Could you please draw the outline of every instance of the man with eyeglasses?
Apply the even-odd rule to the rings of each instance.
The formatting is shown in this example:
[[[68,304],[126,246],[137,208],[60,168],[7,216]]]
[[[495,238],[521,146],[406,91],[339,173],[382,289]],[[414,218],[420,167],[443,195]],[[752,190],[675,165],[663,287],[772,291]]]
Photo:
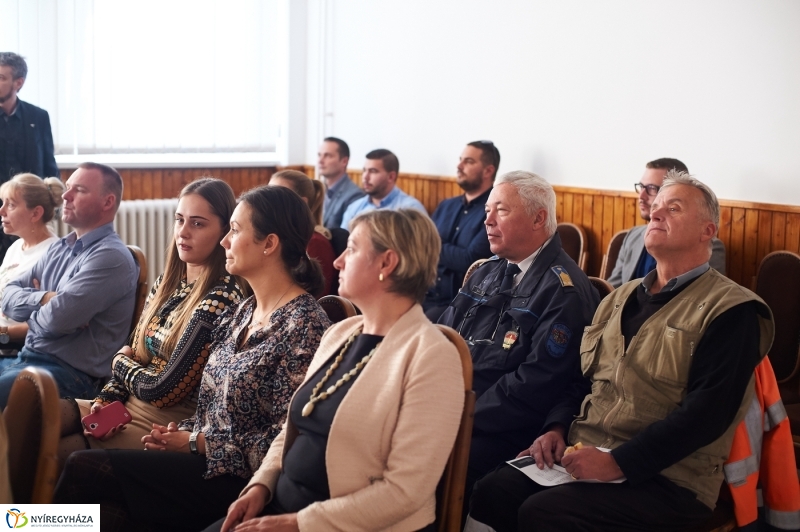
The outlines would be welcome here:
[[[644,237],[647,224],[635,226],[629,230],[624,239],[614,268],[607,282],[617,288],[627,281],[644,277],[656,267],[656,261],[646,250],[644,244]],[[647,163],[645,172],[640,181],[633,186],[639,195],[639,208],[642,219],[649,223],[651,205],[663,184],[667,172],[673,170],[689,174],[687,166],[679,160],[671,158],[661,158]],[[712,241],[712,254],[709,262],[711,267],[725,276],[725,247],[721,240],[715,237]]]
[[[600,298],[585,274],[563,250],[557,227],[555,210],[556,198],[552,186],[539,176],[530,172],[516,171],[499,176],[489,195],[485,207],[485,225],[491,251],[497,255],[473,272],[438,321],[457,330],[469,345],[473,363],[473,388],[477,395],[465,497],[467,501],[474,482],[506,460],[512,459],[540,433],[548,412],[562,391],[580,371],[579,350],[583,328],[590,323]]]
[[[442,243],[435,285],[429,290],[423,303],[423,309],[430,320],[435,323],[459,291],[468,268],[474,261],[492,256],[484,223],[485,215],[484,208],[496,176],[500,161],[499,151],[491,140],[469,142],[462,152],[457,168],[457,184],[465,191],[463,195],[442,201],[433,214],[432,218],[438,230]]]

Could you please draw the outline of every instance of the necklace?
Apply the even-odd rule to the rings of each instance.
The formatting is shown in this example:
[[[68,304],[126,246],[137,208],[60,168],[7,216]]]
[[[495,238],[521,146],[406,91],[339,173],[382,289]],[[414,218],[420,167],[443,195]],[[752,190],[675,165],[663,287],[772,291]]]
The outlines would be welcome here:
[[[319,393],[324,384],[338,367],[342,360],[345,354],[361,331],[360,328],[350,336],[335,359],[330,367],[325,373],[321,381],[317,383],[313,389],[309,400],[302,410],[302,417],[308,417],[313,411],[316,403],[326,399],[358,373],[369,361],[375,352],[381,344],[380,342],[365,356],[358,362],[354,368],[346,373],[334,384],[330,386],[323,392]]]
[[[262,320],[266,321],[274,312],[280,302],[289,290],[291,288],[291,284],[286,290],[280,297],[270,311]],[[263,321],[255,319],[255,308],[253,314],[251,318],[251,323],[248,327],[248,329],[257,328],[261,328],[263,324]]]

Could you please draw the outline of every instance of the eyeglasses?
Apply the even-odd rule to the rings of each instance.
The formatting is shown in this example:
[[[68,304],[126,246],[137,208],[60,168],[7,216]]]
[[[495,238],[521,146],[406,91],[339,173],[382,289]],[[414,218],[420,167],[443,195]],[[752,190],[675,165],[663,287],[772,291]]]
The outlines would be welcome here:
[[[659,191],[661,187],[656,185],[647,185],[640,183],[635,183],[634,186],[636,192],[640,194],[643,188],[646,192],[649,196],[656,196]]]

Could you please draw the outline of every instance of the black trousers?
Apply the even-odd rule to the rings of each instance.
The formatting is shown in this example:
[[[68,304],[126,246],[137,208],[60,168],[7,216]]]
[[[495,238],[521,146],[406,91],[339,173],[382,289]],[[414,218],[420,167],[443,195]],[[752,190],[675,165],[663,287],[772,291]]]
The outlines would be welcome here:
[[[513,467],[505,464],[476,483],[470,503],[470,516],[475,520],[490,526],[498,532],[536,531],[568,532],[623,531],[679,531],[708,520],[713,510],[697,500],[694,493],[673,483],[664,477],[659,476],[632,487],[627,481],[621,484],[573,483],[548,488],[541,486]]]

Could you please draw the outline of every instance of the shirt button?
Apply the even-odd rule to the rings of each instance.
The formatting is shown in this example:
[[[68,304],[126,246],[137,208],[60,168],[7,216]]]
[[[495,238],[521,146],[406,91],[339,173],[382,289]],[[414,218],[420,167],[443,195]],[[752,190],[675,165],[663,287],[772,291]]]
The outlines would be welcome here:
[[[458,231],[460,228],[457,226],[455,229],[455,231]]]
[[[463,214],[468,214],[468,212],[469,211],[465,210],[464,209]]]

